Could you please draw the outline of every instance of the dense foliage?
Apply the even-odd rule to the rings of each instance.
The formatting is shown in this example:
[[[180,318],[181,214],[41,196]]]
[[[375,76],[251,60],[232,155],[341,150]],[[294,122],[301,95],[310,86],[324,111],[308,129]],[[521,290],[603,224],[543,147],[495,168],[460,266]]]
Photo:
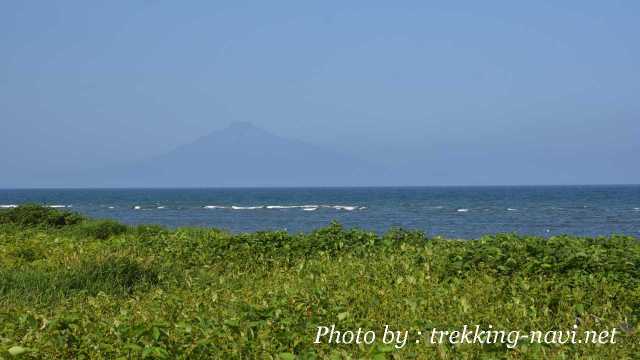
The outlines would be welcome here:
[[[61,227],[78,224],[86,220],[84,217],[74,212],[62,211],[55,209],[41,206],[34,204],[26,204],[10,210],[0,211],[0,224],[12,224],[20,226],[30,226]]]
[[[214,229],[192,228],[170,230],[157,226],[128,227],[114,222],[87,220],[78,215],[30,206],[1,213],[0,219],[0,358],[169,358],[403,358],[572,359],[631,358],[640,352],[637,322],[640,316],[640,243],[630,237],[580,238],[566,236],[547,239],[506,234],[485,237],[474,241],[428,239],[421,233],[394,229],[383,235],[331,225],[308,234],[289,234],[285,232],[261,232],[237,235]],[[531,330],[562,330],[577,324],[582,329],[622,329],[617,345],[524,345],[511,350],[503,345],[429,345],[410,341],[401,351],[377,342],[373,345],[313,344],[317,326],[333,324],[344,330],[362,328],[379,331],[386,323],[398,330],[456,329],[465,324],[491,325],[497,328]]]

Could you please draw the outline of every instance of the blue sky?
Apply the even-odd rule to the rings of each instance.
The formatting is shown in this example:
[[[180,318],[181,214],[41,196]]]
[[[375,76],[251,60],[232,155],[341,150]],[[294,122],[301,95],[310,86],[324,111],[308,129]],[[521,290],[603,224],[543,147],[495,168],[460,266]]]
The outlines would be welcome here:
[[[64,173],[142,159],[161,153],[236,121],[247,121],[281,135],[312,142],[399,169],[396,185],[622,183],[639,183],[640,121],[640,27],[637,23],[640,7],[638,1],[428,2],[324,1],[320,2],[170,1],[59,2],[5,1],[0,4],[0,167],[0,187],[22,186],[35,177],[54,177]]]

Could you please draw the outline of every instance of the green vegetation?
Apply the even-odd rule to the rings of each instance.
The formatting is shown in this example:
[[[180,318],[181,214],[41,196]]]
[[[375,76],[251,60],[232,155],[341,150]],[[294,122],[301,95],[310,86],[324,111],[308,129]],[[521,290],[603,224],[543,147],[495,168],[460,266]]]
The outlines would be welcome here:
[[[468,241],[425,238],[422,233],[394,229],[382,236],[333,224],[308,234],[261,232],[235,235],[214,229],[190,228],[170,230],[157,226],[126,226],[110,221],[96,221],[31,205],[0,213],[0,358],[48,359],[119,358],[197,359],[202,358],[295,358],[540,359],[631,358],[640,353],[638,322],[640,315],[640,242],[630,237],[589,238],[557,237],[547,239],[504,234]],[[417,330],[460,329],[465,324],[512,330],[568,330],[576,323],[580,330],[620,329],[616,344],[547,345],[525,343],[511,350],[504,345],[460,345],[415,343]],[[343,330],[371,329],[379,335],[374,345],[313,344],[318,326],[334,325]],[[385,323],[395,330],[410,330],[409,341],[401,351],[382,344],[379,338]]]
[[[0,212],[0,224],[11,224],[21,226],[46,227],[61,227],[78,224],[87,220],[82,216],[74,212],[60,211],[55,209],[44,207],[34,204],[26,204],[10,210]]]
[[[86,237],[92,237],[96,239],[105,240],[112,236],[123,234],[127,232],[128,228],[126,225],[117,222],[112,220],[96,220],[82,223],[78,229],[79,234]]]

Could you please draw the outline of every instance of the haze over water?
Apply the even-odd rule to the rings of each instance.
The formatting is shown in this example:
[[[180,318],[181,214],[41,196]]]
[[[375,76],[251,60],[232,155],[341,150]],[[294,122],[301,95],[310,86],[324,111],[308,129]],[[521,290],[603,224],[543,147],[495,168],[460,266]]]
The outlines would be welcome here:
[[[476,238],[487,234],[509,232],[532,235],[549,236],[564,234],[594,236],[617,234],[640,236],[640,185],[621,186],[428,187],[338,188],[135,189],[114,189],[0,190],[0,207],[7,207],[27,202],[33,202],[66,208],[99,218],[113,218],[129,224],[161,224],[169,227],[192,226],[214,227],[237,232],[284,229],[291,232],[304,232],[328,225],[334,219],[348,227],[355,227],[381,232],[393,227],[422,230],[431,236],[438,235],[450,238]]]

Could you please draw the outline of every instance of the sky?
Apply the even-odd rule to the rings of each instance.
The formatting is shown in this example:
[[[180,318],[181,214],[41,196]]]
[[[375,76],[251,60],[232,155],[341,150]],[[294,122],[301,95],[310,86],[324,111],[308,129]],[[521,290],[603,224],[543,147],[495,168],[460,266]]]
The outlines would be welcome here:
[[[397,170],[395,178],[379,185],[640,184],[640,24],[640,3],[636,1],[435,2],[343,1],[304,2],[300,1],[235,1],[156,1],[64,2],[2,1],[0,9],[0,187],[23,187],[64,174],[138,161],[161,154],[235,122],[248,121],[270,132],[337,150]]]

